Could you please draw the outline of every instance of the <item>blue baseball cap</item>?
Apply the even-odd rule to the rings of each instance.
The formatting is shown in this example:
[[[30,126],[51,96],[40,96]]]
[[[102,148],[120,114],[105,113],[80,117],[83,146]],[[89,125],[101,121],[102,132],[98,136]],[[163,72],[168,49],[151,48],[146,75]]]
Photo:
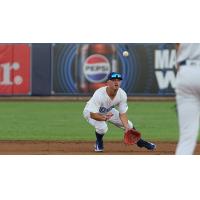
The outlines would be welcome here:
[[[108,80],[117,79],[122,80],[122,75],[119,73],[115,72],[111,72],[108,76]]]

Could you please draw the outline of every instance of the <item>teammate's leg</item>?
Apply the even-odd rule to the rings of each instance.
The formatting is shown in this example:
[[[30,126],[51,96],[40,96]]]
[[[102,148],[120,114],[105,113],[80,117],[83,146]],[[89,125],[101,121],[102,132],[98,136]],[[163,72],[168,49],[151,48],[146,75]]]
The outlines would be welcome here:
[[[198,134],[199,127],[200,113],[200,105],[198,99],[192,98],[193,97],[186,98],[188,97],[185,97],[181,98],[177,98],[177,102],[178,116],[180,133],[179,137],[179,141],[177,146],[176,153],[178,155],[189,155],[193,154],[196,145]]]
[[[179,140],[176,151],[176,154],[180,154],[189,155],[193,154],[196,144],[198,135],[200,115],[200,87],[199,89],[200,81],[199,77],[200,73],[199,68],[193,67],[189,67],[185,66],[180,68],[180,70],[177,75],[176,86],[176,99],[178,112],[179,128]]]
[[[113,115],[109,121],[111,123],[120,128],[124,129],[123,125],[119,117],[119,111],[115,109],[112,109],[112,111]],[[147,148],[148,150],[152,150],[156,149],[156,145],[150,142],[148,142],[144,140],[142,138],[137,142],[137,146],[142,148],[143,147]],[[132,128],[136,129],[133,125],[133,124],[129,119],[128,121],[128,125],[130,129]]]

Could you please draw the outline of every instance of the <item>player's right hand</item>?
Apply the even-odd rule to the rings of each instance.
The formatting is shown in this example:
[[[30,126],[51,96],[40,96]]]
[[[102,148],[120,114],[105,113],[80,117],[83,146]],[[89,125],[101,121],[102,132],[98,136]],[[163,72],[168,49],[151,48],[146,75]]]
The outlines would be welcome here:
[[[106,121],[110,119],[113,115],[114,114],[110,112],[108,113],[107,113],[105,117],[106,117]]]

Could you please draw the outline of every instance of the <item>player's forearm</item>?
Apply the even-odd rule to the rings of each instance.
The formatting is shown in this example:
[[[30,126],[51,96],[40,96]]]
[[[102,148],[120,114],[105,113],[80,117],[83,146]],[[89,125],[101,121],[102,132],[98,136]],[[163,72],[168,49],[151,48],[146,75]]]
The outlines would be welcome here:
[[[107,120],[106,116],[102,115],[98,113],[94,113],[90,112],[90,117],[95,120],[100,121],[106,121]]]
[[[119,114],[119,116],[125,129],[128,129],[128,118],[126,114],[127,113],[122,113],[124,114]]]

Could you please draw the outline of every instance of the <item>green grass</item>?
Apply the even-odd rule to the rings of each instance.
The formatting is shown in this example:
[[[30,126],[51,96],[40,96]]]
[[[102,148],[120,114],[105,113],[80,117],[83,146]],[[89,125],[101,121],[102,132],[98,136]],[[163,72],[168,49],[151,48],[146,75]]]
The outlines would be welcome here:
[[[0,102],[0,140],[94,140],[94,130],[92,126],[88,124],[82,116],[82,111],[85,105],[85,102]],[[128,114],[129,118],[137,129],[141,131],[144,138],[149,140],[170,141],[177,141],[178,137],[178,127],[176,114],[174,106],[175,102],[129,102],[129,107]],[[109,125],[109,130],[105,138],[107,140],[122,140],[123,132],[119,129],[110,124]]]

